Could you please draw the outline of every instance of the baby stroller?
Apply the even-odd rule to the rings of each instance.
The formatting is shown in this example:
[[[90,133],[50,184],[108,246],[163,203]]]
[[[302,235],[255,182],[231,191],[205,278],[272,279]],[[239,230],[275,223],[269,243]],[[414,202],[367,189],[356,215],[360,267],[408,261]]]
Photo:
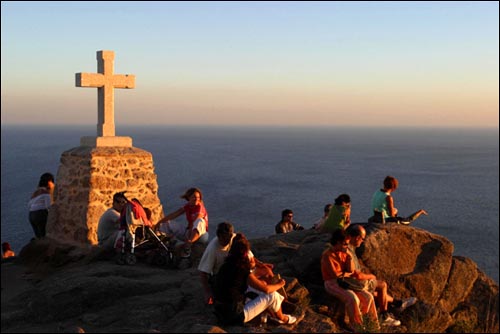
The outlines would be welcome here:
[[[117,259],[117,264],[123,264],[134,265],[137,261],[137,256],[144,255],[148,257],[148,262],[158,265],[173,265],[173,241],[167,236],[160,238],[151,228],[152,224],[147,217],[144,209],[139,201],[134,198],[126,204],[121,213],[120,218],[120,232],[114,247],[120,249],[120,253]]]

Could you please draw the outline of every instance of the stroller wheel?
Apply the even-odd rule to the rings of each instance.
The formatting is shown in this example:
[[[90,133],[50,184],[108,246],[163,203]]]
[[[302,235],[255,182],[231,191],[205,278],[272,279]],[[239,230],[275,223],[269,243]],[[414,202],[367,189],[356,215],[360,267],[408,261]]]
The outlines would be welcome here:
[[[135,255],[133,254],[127,254],[125,260],[126,264],[131,265],[135,265],[137,263],[137,259]]]
[[[116,263],[120,265],[124,265],[125,264],[126,254],[119,254],[116,259]]]

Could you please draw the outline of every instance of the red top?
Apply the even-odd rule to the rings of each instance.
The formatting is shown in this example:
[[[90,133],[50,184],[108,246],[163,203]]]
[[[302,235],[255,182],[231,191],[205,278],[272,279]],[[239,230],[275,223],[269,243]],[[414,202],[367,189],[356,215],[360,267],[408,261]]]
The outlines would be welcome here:
[[[188,203],[184,207],[185,212],[188,223],[189,230],[191,230],[194,222],[199,215],[203,218],[206,224],[206,229],[208,232],[208,216],[207,212],[203,203],[198,204],[200,205],[195,205],[193,206]]]

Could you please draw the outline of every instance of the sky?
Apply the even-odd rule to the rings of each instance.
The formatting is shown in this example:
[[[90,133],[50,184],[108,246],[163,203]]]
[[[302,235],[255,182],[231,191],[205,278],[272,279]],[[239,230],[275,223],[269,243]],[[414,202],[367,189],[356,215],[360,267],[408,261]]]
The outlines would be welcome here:
[[[499,2],[469,2],[213,2],[93,2],[1,1],[1,125],[21,124],[92,125],[97,124],[97,89],[75,87],[75,72],[97,72],[96,51],[103,50],[115,51],[114,73],[136,75],[136,87],[132,89],[115,89],[115,125],[144,125],[277,126],[474,127],[499,128]]]

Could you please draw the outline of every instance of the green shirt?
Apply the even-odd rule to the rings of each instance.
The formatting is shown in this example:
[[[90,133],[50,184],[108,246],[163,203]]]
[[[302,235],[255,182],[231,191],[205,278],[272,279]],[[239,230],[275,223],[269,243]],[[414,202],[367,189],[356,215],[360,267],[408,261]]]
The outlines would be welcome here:
[[[344,229],[346,226],[346,222],[347,218],[345,213],[346,209],[343,205],[333,205],[329,213],[328,217],[323,225],[322,232],[328,232],[332,233],[338,229]]]

